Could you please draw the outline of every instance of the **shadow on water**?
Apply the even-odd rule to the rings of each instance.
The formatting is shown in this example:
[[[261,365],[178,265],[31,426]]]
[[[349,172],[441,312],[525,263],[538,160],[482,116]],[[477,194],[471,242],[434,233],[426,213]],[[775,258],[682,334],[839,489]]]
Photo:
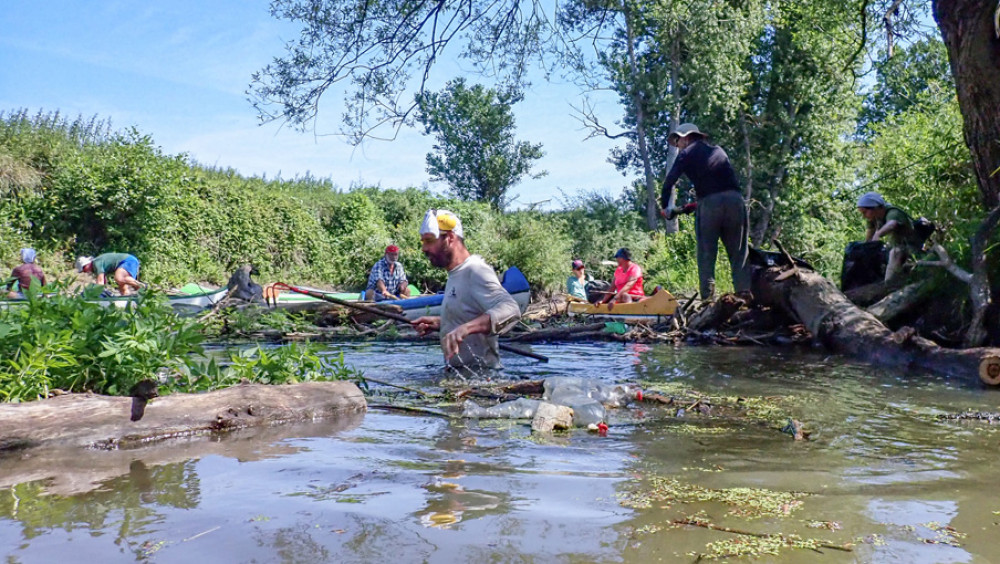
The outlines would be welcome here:
[[[852,552],[785,549],[757,561],[986,562],[1000,548],[992,472],[999,435],[989,426],[937,421],[937,414],[967,410],[996,411],[995,394],[796,351],[577,343],[534,346],[552,360],[544,365],[523,357],[505,357],[504,379],[573,375],[636,383],[671,394],[705,394],[717,399],[766,397],[781,409],[754,420],[714,420],[647,405],[609,414],[612,431],[605,439],[581,430],[539,440],[524,422],[462,420],[372,412],[352,418],[245,431],[217,438],[189,439],[138,450],[110,452],[35,450],[0,458],[0,544],[8,561],[99,560],[349,562],[615,562],[694,561],[696,555],[728,550],[721,542],[747,538],[716,530],[671,524],[692,515],[715,525],[752,532],[794,534],[838,544],[861,541]],[[422,344],[356,344],[330,346],[372,379],[432,388],[442,376],[439,348]],[[786,417],[801,420],[812,432],[811,441],[797,442],[778,430]],[[773,511],[760,510],[773,492],[794,496]],[[757,488],[745,500],[739,488]]]

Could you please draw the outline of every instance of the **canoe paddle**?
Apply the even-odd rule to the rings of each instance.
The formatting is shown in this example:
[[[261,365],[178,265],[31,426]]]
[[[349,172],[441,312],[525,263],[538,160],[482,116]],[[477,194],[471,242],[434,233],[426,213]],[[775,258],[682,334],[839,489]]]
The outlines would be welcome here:
[[[306,295],[332,303],[404,323],[409,324],[411,320],[402,315],[386,311],[382,309],[344,300],[319,292],[296,287],[280,282],[273,284],[273,288],[277,290],[283,289]],[[548,357],[528,351],[503,343],[498,343],[500,349],[509,352],[517,354],[544,362],[548,362]]]

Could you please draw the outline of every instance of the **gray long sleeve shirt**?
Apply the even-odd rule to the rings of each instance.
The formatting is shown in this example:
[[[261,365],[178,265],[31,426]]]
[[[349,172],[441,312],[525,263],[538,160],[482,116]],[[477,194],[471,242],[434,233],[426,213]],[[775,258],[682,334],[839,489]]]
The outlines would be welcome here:
[[[488,334],[474,334],[466,336],[459,349],[459,353],[450,359],[449,365],[476,368],[496,368],[500,366],[497,336],[512,327],[520,318],[520,309],[517,303],[502,286],[494,270],[479,255],[472,255],[460,265],[449,271],[441,312],[440,334],[442,345],[445,336],[460,325],[471,321],[486,312],[490,318],[490,330]]]

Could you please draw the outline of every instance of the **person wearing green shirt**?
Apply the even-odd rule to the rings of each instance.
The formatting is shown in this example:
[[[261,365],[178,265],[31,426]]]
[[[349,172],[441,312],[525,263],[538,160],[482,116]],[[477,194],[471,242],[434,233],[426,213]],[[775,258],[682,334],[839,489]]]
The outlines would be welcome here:
[[[94,257],[80,256],[76,262],[76,271],[81,272],[91,272],[95,274],[97,284],[105,286],[109,274],[118,286],[121,295],[129,295],[141,288],[142,284],[137,280],[139,273],[140,263],[135,256],[124,253],[106,253]]]
[[[582,260],[577,259],[572,262],[571,266],[572,270],[572,274],[567,278],[566,285],[567,294],[572,297],[585,301],[587,300],[587,295],[585,287],[586,283],[594,278],[585,273],[585,266]]]
[[[858,210],[867,221],[866,242],[886,240],[889,248],[889,257],[885,275],[885,281],[892,279],[900,272],[905,261],[920,248],[912,221],[902,209],[888,204],[881,195],[875,192],[869,192],[862,195],[857,202]]]

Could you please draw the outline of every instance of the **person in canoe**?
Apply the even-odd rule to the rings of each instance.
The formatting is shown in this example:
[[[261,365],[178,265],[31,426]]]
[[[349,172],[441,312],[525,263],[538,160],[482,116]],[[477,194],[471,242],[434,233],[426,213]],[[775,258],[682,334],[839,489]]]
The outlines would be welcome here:
[[[618,265],[614,273],[613,282],[614,292],[609,292],[603,303],[608,303],[608,310],[612,309],[615,303],[629,303],[644,300],[646,296],[643,286],[643,273],[641,267],[632,261],[630,249],[622,247],[614,255]]]
[[[400,249],[395,245],[390,245],[386,247],[384,256],[372,267],[365,292],[365,301],[379,301],[400,299],[411,297],[407,278],[403,266],[398,260]]]
[[[35,250],[30,248],[23,248],[19,251],[22,264],[14,268],[9,276],[13,279],[7,285],[8,297],[12,299],[24,298],[23,292],[31,285],[34,284],[46,285],[46,278],[44,272],[35,262],[37,254]],[[18,284],[18,290],[14,290],[13,286],[15,282]]]
[[[585,272],[585,265],[582,260],[577,259],[572,261],[571,265],[572,273],[567,279],[566,284],[567,295],[571,298],[575,298],[582,301],[587,301],[586,284],[594,278]]]
[[[440,334],[440,345],[448,365],[455,368],[500,368],[498,335],[511,328],[521,318],[518,304],[502,286],[494,270],[478,255],[472,255],[465,246],[463,227],[458,217],[450,211],[432,209],[427,212],[420,229],[422,251],[434,267],[446,269],[448,273],[440,316],[424,316],[410,322],[421,336],[437,330]]]
[[[707,143],[707,136],[691,123],[680,124],[668,137],[668,142],[679,149],[676,160],[663,181],[661,197],[662,215],[670,220],[678,211],[668,207],[674,186],[682,174],[687,176],[693,185],[697,202],[695,214],[695,228],[697,243],[697,261],[701,299],[710,300],[715,294],[715,266],[720,238],[730,261],[734,291],[745,300],[751,300],[751,277],[747,262],[749,247],[748,241],[749,221],[747,210],[734,169],[723,148]]]
[[[94,257],[82,256],[78,258],[75,265],[77,272],[84,272],[96,274],[96,284],[103,285],[107,283],[109,274],[117,285],[122,296],[131,295],[134,291],[138,291],[143,285],[137,279],[139,274],[140,262],[135,256],[124,253],[105,253]]]

